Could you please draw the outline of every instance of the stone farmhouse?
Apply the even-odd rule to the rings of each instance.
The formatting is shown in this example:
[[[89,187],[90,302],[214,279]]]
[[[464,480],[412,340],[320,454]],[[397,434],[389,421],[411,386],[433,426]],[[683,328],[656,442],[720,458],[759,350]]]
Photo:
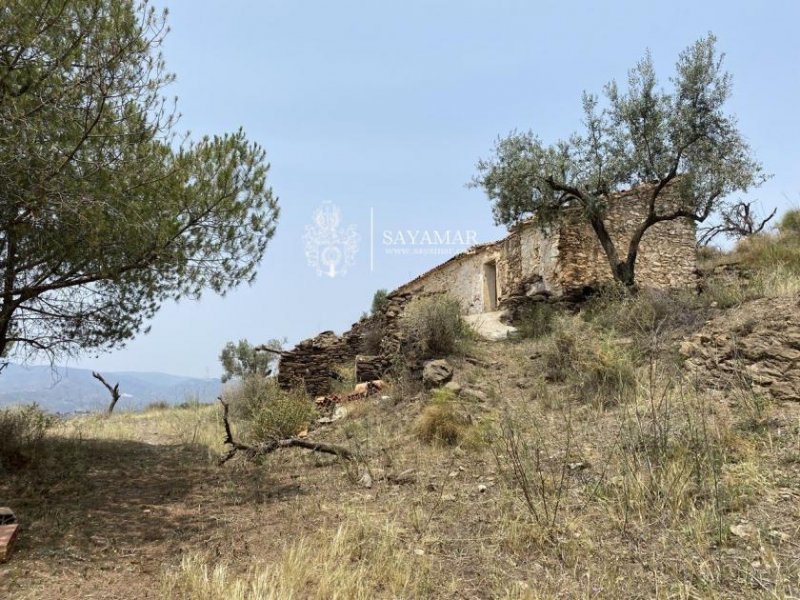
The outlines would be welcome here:
[[[361,320],[340,337],[329,331],[298,344],[295,349],[283,354],[279,369],[279,380],[285,387],[302,381],[311,395],[325,394],[330,388],[330,365],[355,359],[357,380],[368,380],[380,370],[380,360],[364,360],[364,377],[359,376],[359,355],[363,352],[365,332],[379,330],[383,333],[379,355],[389,357],[399,344],[397,321],[409,301],[415,298],[446,293],[460,302],[465,316],[502,310],[536,299],[574,299],[612,279],[610,267],[598,239],[590,227],[576,215],[546,233],[533,219],[520,223],[502,240],[475,246],[453,257],[393,291],[387,304],[380,313]],[[640,244],[636,267],[636,278],[640,286],[665,289],[694,286],[697,282],[695,223],[687,218],[657,223],[646,232]],[[619,251],[625,252],[633,231],[645,218],[651,186],[646,185],[611,195],[608,200],[606,225]],[[663,201],[679,204],[677,185],[673,185],[661,192]]]
[[[514,299],[539,295],[571,298],[612,279],[609,264],[596,236],[588,224],[578,220],[577,215],[546,234],[532,219],[522,222],[506,237],[498,241],[475,246],[437,266],[397,289],[394,293],[428,294],[445,292],[458,299],[467,315],[499,310]],[[695,224],[687,218],[660,223],[650,228],[642,239],[636,265],[637,280],[642,287],[672,288],[690,286],[696,282]],[[609,200],[607,226],[619,251],[624,252],[635,228],[643,221],[646,215],[646,200],[650,185],[612,195]],[[675,186],[661,193],[664,200],[676,202],[678,198],[671,198],[677,191]]]

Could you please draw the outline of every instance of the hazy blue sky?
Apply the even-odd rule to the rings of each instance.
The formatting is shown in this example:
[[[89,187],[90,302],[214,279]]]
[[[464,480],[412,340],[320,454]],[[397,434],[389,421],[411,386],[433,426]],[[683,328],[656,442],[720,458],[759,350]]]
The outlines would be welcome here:
[[[176,73],[182,125],[196,134],[229,131],[241,126],[268,151],[272,167],[270,180],[282,208],[280,223],[253,286],[240,288],[223,299],[209,294],[200,301],[165,306],[152,323],[152,331],[113,353],[80,360],[77,365],[106,370],[155,370],[187,375],[218,376],[218,352],[226,341],[247,338],[254,342],[285,336],[292,343],[325,329],[344,330],[367,309],[376,288],[393,288],[442,260],[442,256],[389,255],[383,241],[384,230],[474,231],[479,242],[500,238],[504,230],[493,226],[489,204],[480,191],[465,188],[478,158],[489,154],[494,138],[515,128],[535,130],[546,142],[564,137],[579,126],[581,91],[599,91],[610,78],[621,80],[649,46],[665,85],[679,51],[710,30],[717,34],[735,83],[731,108],[773,179],[755,194],[767,206],[800,206],[800,79],[799,2],[622,2],[413,0],[372,2],[175,0],[168,3],[171,29],[164,50],[169,68]],[[343,228],[354,224],[360,239],[353,266],[335,278],[320,276],[307,263],[303,237],[317,207],[327,201],[340,208]],[[370,211],[374,210],[374,269],[370,270]]]

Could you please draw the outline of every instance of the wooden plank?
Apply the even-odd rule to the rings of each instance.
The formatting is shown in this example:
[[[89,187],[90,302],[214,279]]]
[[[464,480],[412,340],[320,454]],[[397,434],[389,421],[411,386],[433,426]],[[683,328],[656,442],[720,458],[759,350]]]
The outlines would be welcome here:
[[[0,562],[3,562],[7,561],[11,553],[19,531],[19,525],[15,523],[16,524],[0,525]]]

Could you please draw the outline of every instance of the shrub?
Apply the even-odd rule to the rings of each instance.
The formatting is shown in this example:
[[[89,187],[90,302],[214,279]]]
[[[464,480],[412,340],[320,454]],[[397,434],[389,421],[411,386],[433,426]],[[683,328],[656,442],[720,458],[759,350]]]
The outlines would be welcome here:
[[[361,350],[364,354],[373,355],[378,355],[381,351],[381,345],[384,335],[383,329],[376,324],[368,327],[363,332],[361,340]]]
[[[35,457],[48,428],[55,424],[56,418],[52,415],[47,413],[34,403],[30,405],[0,409],[0,473],[23,465]]]
[[[302,390],[281,390],[274,378],[251,376],[224,392],[233,417],[244,421],[245,436],[255,442],[291,437],[306,428],[316,412],[312,402]]]
[[[166,410],[170,408],[170,404],[163,400],[159,400],[151,402],[144,407],[144,412],[155,411],[159,411]]]
[[[708,278],[704,283],[702,299],[710,305],[720,308],[728,308],[737,306],[747,300],[757,297],[757,290],[752,289],[747,282],[737,277],[725,276]]]
[[[520,309],[514,323],[517,330],[517,335],[521,337],[535,339],[543,336],[549,334],[552,330],[554,318],[558,315],[558,310],[552,304],[545,302],[537,302],[523,307]]]
[[[447,296],[439,295],[412,301],[406,309],[400,323],[402,332],[408,343],[423,357],[445,356],[458,353],[463,350],[464,343],[468,337],[468,329],[461,316],[461,308],[458,301]]]
[[[735,253],[743,265],[753,270],[763,270],[781,267],[796,274],[800,274],[800,236],[792,234],[780,235],[759,234],[747,237],[739,242],[736,247]]]
[[[800,237],[800,209],[793,209],[785,213],[781,219],[778,228],[782,236],[789,236]]]
[[[446,445],[457,445],[463,440],[471,424],[471,418],[461,410],[452,391],[440,388],[432,393],[431,399],[418,418],[415,424],[415,430],[418,437],[425,442]]]
[[[380,312],[388,303],[388,293],[386,289],[380,289],[375,292],[372,300],[371,309],[371,314],[374,315]]]
[[[636,382],[635,365],[631,350],[607,333],[577,317],[564,317],[555,321],[553,332],[542,349],[545,371],[545,377],[549,380],[566,384],[581,398],[606,404],[628,399],[635,392]]]
[[[668,291],[653,289],[643,289],[633,295],[628,291],[612,288],[608,288],[592,299],[584,315],[591,321],[603,329],[612,330],[621,335],[632,337],[640,348],[644,348],[658,334],[687,328],[692,329],[705,321],[702,304],[695,293],[688,291]]]

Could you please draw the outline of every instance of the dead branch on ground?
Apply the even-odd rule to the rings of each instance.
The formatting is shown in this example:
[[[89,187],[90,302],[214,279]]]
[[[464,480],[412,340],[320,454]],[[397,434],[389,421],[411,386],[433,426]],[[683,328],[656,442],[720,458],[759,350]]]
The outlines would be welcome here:
[[[224,402],[221,396],[217,398],[223,407],[223,422],[225,430],[224,444],[229,445],[230,449],[219,459],[220,466],[234,457],[238,452],[242,452],[249,460],[268,454],[281,448],[298,447],[307,449],[322,453],[335,455],[345,460],[355,460],[352,452],[346,448],[336,445],[293,437],[277,440],[270,440],[253,445],[243,444],[234,438],[229,421],[229,408],[228,403]]]

